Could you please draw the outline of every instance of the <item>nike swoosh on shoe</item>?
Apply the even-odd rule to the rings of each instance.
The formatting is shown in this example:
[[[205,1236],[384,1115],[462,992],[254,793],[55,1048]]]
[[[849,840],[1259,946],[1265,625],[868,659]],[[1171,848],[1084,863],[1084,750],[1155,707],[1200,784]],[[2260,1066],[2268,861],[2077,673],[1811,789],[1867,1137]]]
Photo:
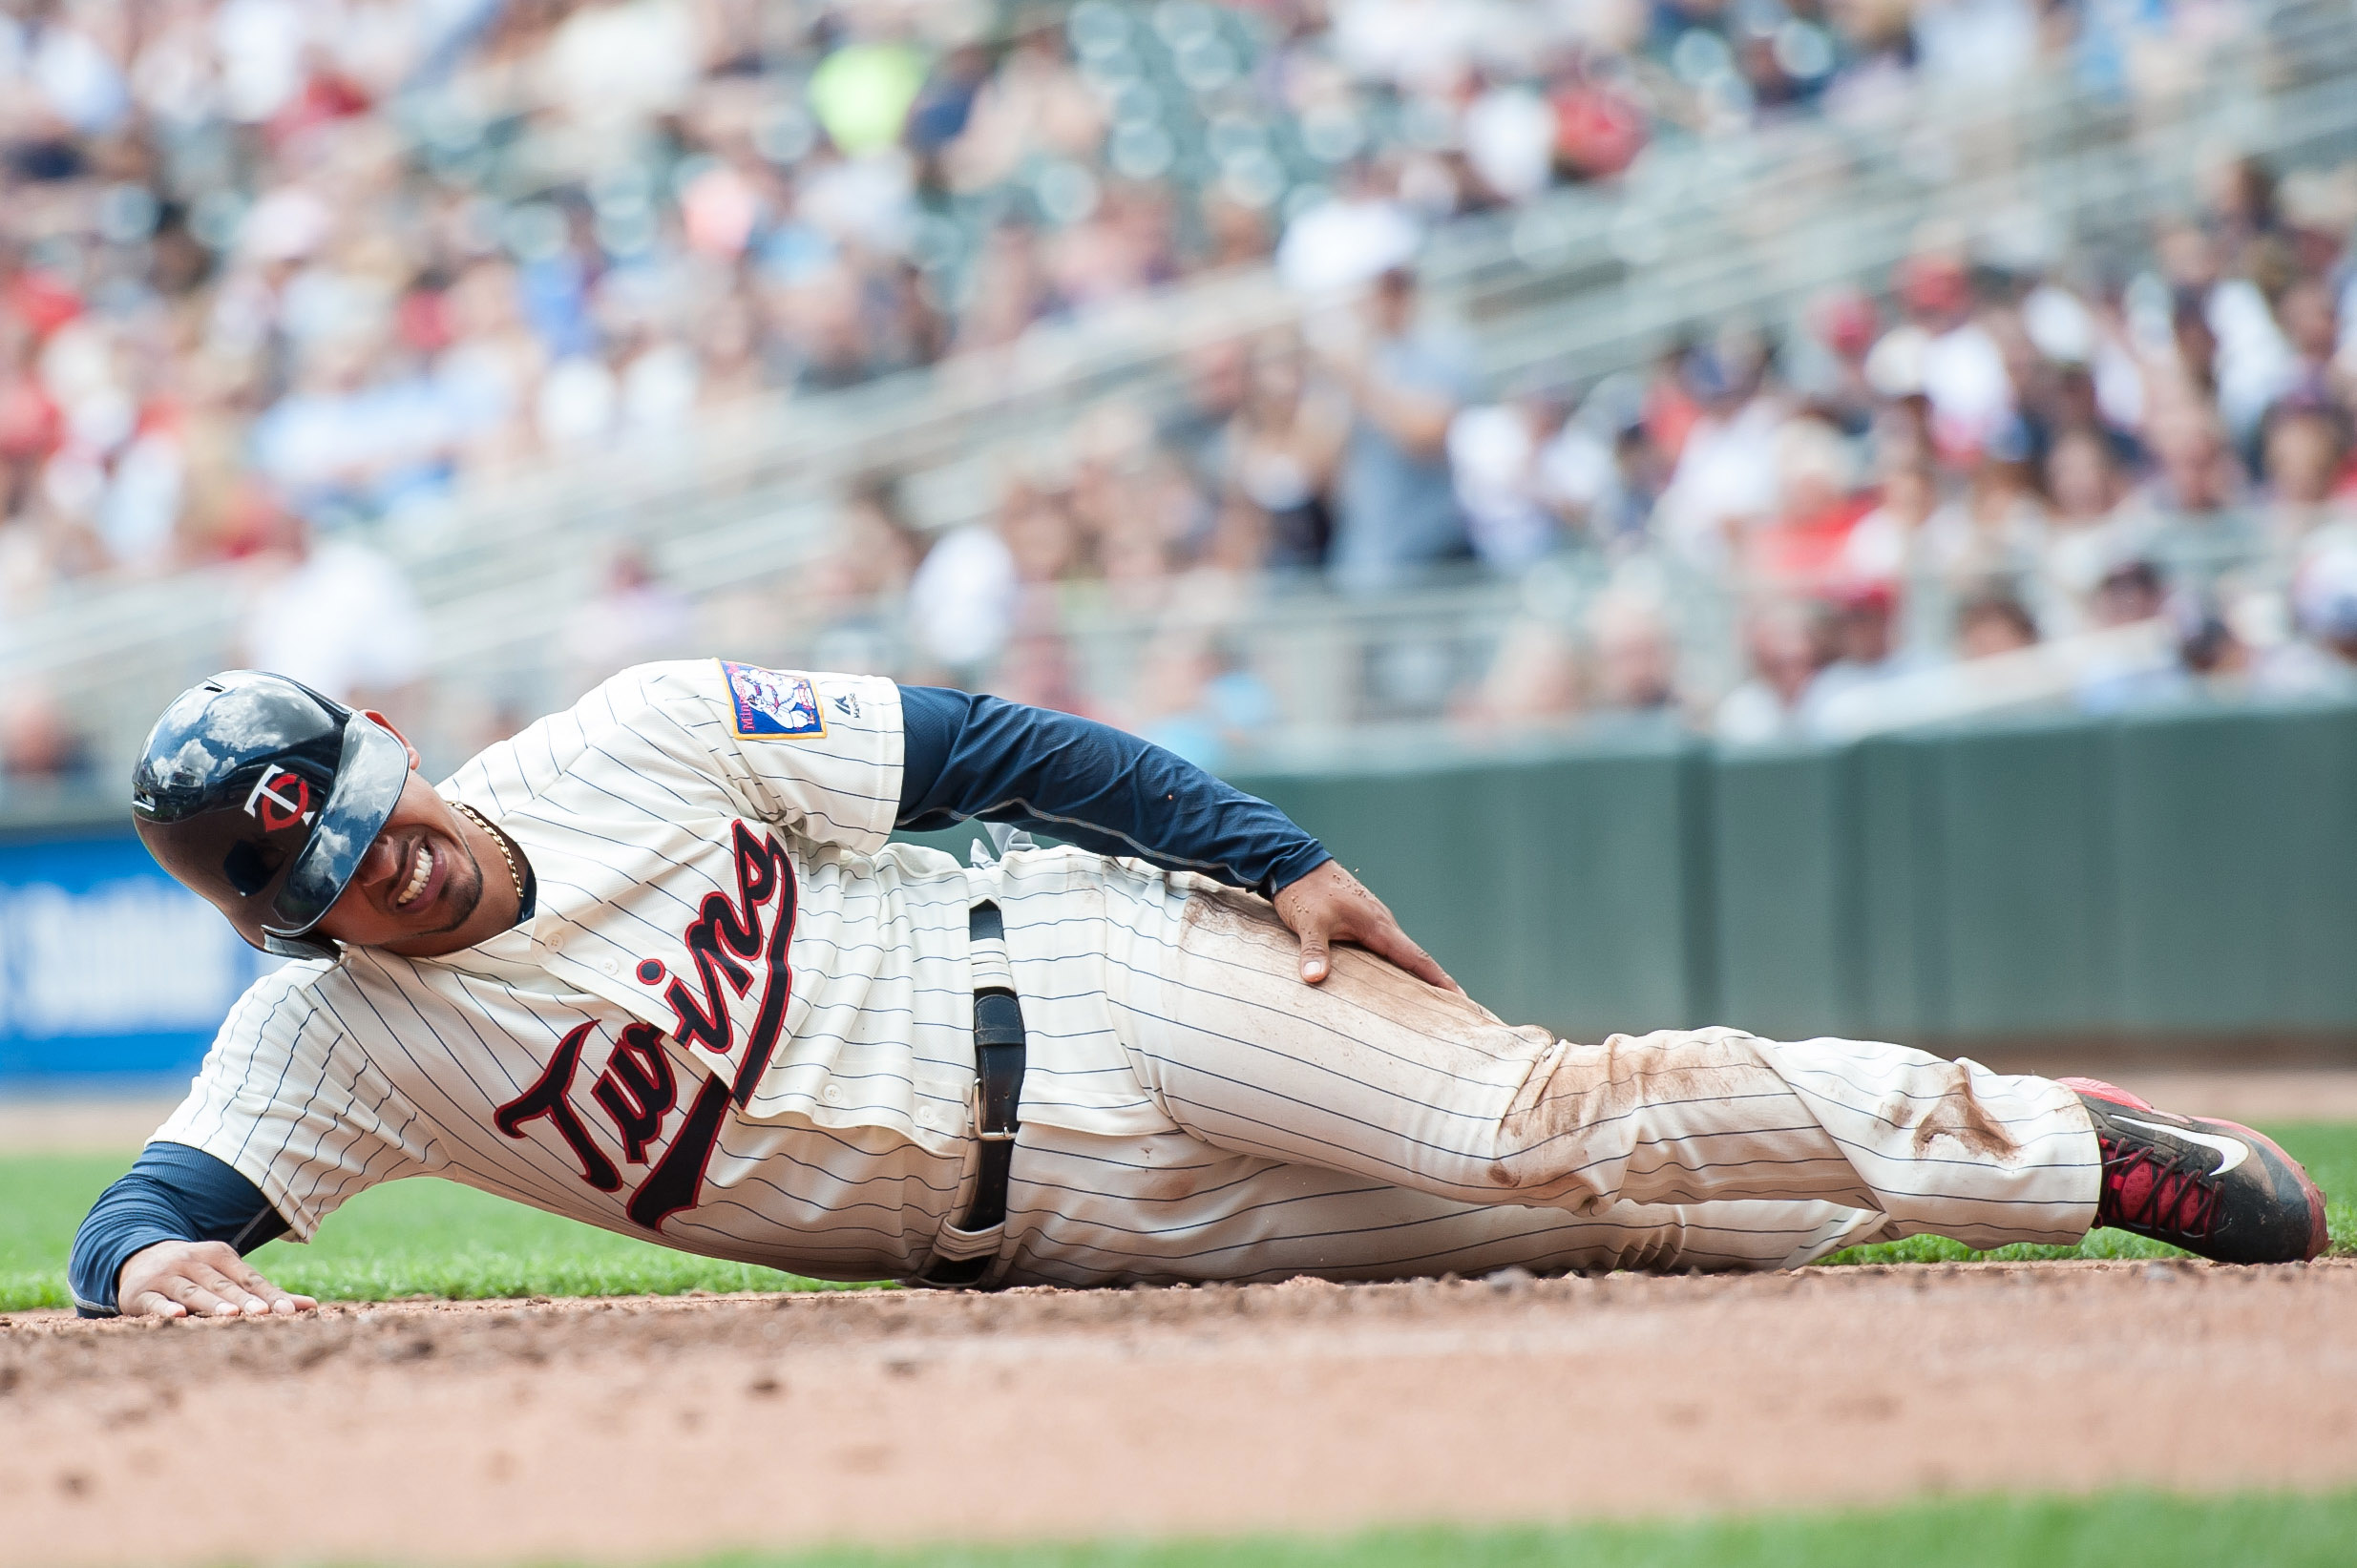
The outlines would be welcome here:
[[[2118,1121],[2215,1150],[2222,1156],[2222,1162],[2211,1175],[2221,1178],[2235,1169],[2249,1157],[2250,1147],[2240,1140],[2218,1135],[2204,1133],[2186,1128],[2155,1123],[2126,1117],[2116,1117]]]

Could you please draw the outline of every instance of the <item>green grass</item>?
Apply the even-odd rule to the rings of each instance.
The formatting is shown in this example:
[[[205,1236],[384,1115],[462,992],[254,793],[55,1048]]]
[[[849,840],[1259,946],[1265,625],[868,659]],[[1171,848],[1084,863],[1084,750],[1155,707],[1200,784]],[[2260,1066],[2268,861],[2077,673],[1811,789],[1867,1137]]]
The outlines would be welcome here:
[[[287,1287],[326,1298],[378,1300],[418,1295],[468,1298],[813,1288],[816,1283],[765,1268],[702,1259],[592,1228],[429,1178],[399,1182],[363,1194],[329,1219],[309,1247],[273,1242],[254,1256],[264,1274]],[[0,1158],[0,1311],[68,1305],[63,1270],[74,1227],[95,1198],[130,1161],[129,1155]],[[1979,1255],[1945,1239],[1927,1237],[1844,1251],[1833,1263],[1968,1261],[1977,1259],[2165,1256],[2171,1249],[2116,1232],[2101,1231],[2075,1248],[2017,1246]],[[2357,1195],[2357,1126],[2310,1124],[2269,1129],[2330,1194]],[[2335,1252],[2357,1252],[2357,1207],[2344,1195],[2330,1205]]]
[[[1386,1530],[1342,1537],[987,1548],[953,1546],[903,1551],[839,1549],[787,1554],[737,1553],[684,1560],[695,1568],[2346,1568],[2357,1555],[2357,1492],[2319,1496],[2252,1495],[2204,1500],[2118,1492],[2083,1499],[1973,1498],[1923,1502],[1883,1509],[1799,1513],[1693,1521],[1484,1529]]]
[[[128,1157],[38,1156],[0,1159],[0,1310],[69,1306],[63,1272],[75,1226],[94,1200],[128,1164]]]
[[[385,1300],[417,1295],[468,1298],[824,1288],[818,1283],[762,1267],[701,1258],[590,1227],[442,1181],[418,1178],[363,1193],[327,1220],[309,1246],[275,1241],[252,1254],[257,1267],[284,1287],[326,1299]],[[93,1201],[130,1162],[127,1155],[0,1158],[0,1310],[70,1306],[63,1270],[75,1226]]]

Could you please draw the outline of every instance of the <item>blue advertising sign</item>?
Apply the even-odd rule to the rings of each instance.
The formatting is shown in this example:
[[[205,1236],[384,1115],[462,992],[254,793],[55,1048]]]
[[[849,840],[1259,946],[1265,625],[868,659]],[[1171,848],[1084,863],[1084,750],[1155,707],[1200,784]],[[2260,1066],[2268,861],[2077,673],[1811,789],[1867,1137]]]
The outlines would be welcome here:
[[[134,835],[101,833],[0,844],[0,1087],[88,1075],[157,1075],[193,1072],[233,1003],[256,976],[279,962],[249,948],[211,907],[162,873]]]

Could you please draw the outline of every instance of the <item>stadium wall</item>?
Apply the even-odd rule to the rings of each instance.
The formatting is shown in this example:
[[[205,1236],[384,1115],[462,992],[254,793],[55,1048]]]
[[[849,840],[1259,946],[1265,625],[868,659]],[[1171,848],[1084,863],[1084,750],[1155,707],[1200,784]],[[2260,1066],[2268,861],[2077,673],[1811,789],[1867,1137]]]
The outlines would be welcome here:
[[[2357,1050],[2357,706],[2197,710],[2100,721],[2052,720],[1772,750],[1731,751],[1664,730],[1589,736],[1574,748],[1471,759],[1457,755],[1238,776],[1325,839],[1479,999],[1508,1019],[1544,1022],[1574,1037],[1723,1021],[1784,1038],[1844,1033],[1964,1050],[2062,1038],[2303,1043]],[[238,993],[268,963],[154,866],[119,817],[67,815],[0,827],[0,1089],[187,1073]],[[971,833],[930,836],[963,856]]]
[[[1723,1021],[1781,1038],[1841,1033],[1952,1047],[2097,1037],[2314,1045],[2339,1051],[2357,1036],[2357,707],[2190,710],[2100,721],[2050,720],[1778,750],[1732,751],[1687,740],[1637,740],[1554,758],[1259,776],[1238,781],[1282,804],[1366,879],[1467,989],[1504,1015],[1545,1022],[1574,1037]]]

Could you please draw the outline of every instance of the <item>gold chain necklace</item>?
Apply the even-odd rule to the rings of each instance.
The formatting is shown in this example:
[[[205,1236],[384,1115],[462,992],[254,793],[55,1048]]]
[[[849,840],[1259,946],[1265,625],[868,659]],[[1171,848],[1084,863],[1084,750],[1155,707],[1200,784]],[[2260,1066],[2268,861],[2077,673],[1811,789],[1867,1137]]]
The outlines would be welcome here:
[[[487,833],[493,840],[508,868],[516,894],[520,918],[523,900],[523,887],[519,869],[504,836],[488,822],[478,810],[462,802],[455,802],[455,805]]]

